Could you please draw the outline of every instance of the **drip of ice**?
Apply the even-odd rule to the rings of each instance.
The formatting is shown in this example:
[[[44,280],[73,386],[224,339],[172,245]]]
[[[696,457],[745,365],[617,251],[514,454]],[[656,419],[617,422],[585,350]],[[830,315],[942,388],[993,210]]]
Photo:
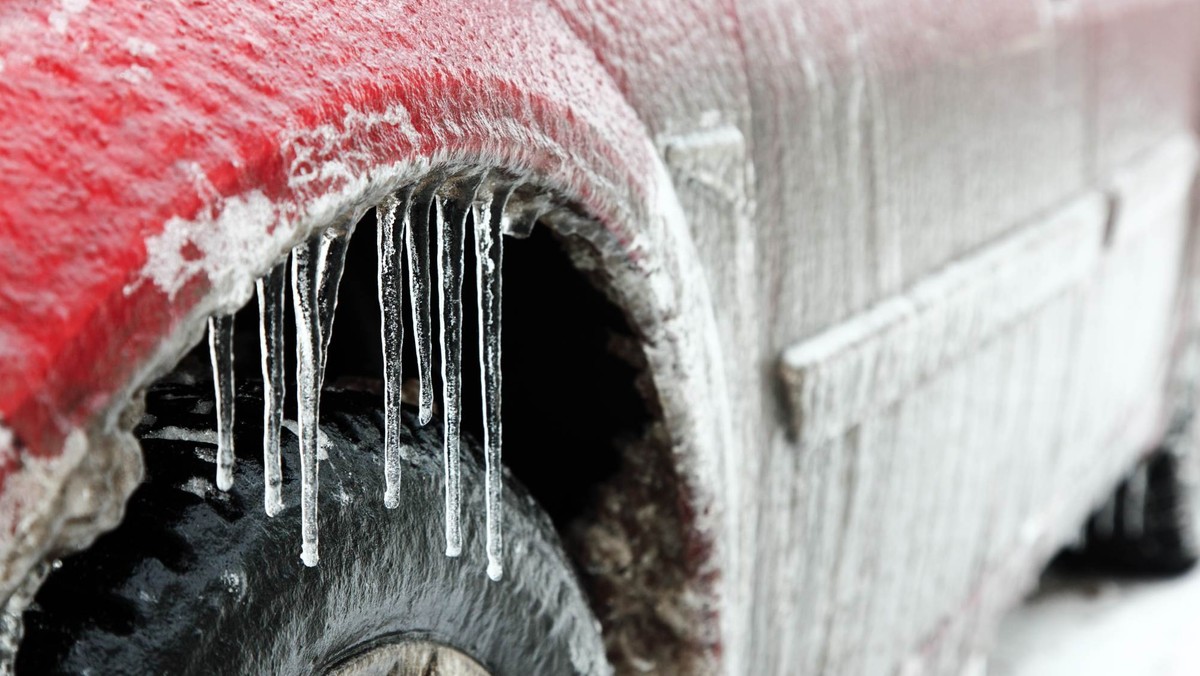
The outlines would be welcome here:
[[[408,203],[411,198],[411,189],[401,193],[400,198],[388,197],[376,209],[378,224],[377,237],[379,302],[381,311],[381,333],[384,361],[384,402],[385,424],[384,447],[385,471],[385,507],[391,509],[398,507],[401,476],[400,449],[400,432],[403,377],[402,373],[403,315],[401,251],[409,218]],[[397,223],[398,212],[402,219]]]
[[[264,503],[267,516],[276,516],[283,508],[281,489],[281,429],[284,411],[285,387],[283,350],[284,346],[285,285],[287,277],[287,264],[285,260],[256,282],[260,324],[260,351],[262,356],[263,396],[264,418],[263,431],[264,487]]]
[[[460,555],[462,546],[461,523],[461,477],[460,456],[462,303],[463,252],[465,223],[482,176],[462,186],[466,194],[448,201],[446,217],[437,219],[438,242],[439,306],[441,312],[440,339],[443,391],[445,514],[446,554],[453,557]]]
[[[216,400],[218,443],[216,482],[219,489],[227,491],[233,486],[233,469],[235,464],[233,431],[234,421],[234,373],[233,340],[234,320],[232,315],[210,317],[209,322],[209,345],[213,371]]]
[[[406,259],[420,387],[418,423],[427,424],[433,412],[431,273],[432,235],[437,232],[436,260],[444,418],[445,535],[447,556],[458,556],[462,550],[460,441],[461,407],[462,291],[466,221],[473,214],[484,443],[487,575],[497,581],[503,574],[501,379],[501,328],[503,235],[526,236],[543,208],[524,209],[512,223],[506,210],[516,185],[503,186],[476,196],[485,174],[456,183],[454,197],[443,204],[437,194],[442,186],[434,181],[417,190],[412,185],[378,204],[378,286],[384,366],[384,414],[385,506],[398,507],[401,478],[401,431],[404,265]],[[318,465],[324,454],[318,419],[324,373],[348,245],[360,212],[294,248],[291,257],[291,279],[296,326],[298,433],[300,453],[302,530],[301,560],[308,566],[318,565]],[[288,269],[285,261],[257,282],[264,391],[264,441],[265,509],[272,517],[282,509],[280,452],[284,407],[284,306]],[[218,430],[218,486],[226,491],[232,484],[233,454],[233,317],[210,318],[210,344],[217,394]]]
[[[355,211],[350,218],[344,221],[338,226],[328,228],[321,233],[322,254],[319,275],[318,299],[320,319],[321,341],[321,363],[322,379],[332,332],[337,302],[337,293],[344,270],[345,261],[351,236],[363,212]]]
[[[337,305],[337,293],[343,273],[350,239],[363,212],[355,211],[348,219],[336,226],[328,228],[321,233],[321,263],[319,267],[318,302],[320,320],[319,324],[321,339],[319,381],[319,387],[323,386],[324,374]],[[317,456],[319,460],[327,460],[328,456],[324,446],[318,446]]]
[[[430,285],[430,241],[428,225],[431,209],[438,223],[442,220],[441,206],[436,197],[437,183],[432,183],[418,192],[412,202],[407,233],[410,293],[413,317],[414,333],[420,389],[418,422],[423,426],[432,419],[433,405],[432,348]]]
[[[315,566],[318,561],[317,491],[318,487],[317,430],[321,379],[320,368],[322,361],[318,294],[319,278],[318,269],[322,246],[319,238],[314,238],[295,247],[292,253],[292,280],[296,330],[297,376],[297,392],[301,478],[302,542],[301,559],[308,566]]]
[[[294,248],[292,254],[292,280],[297,342],[297,390],[300,457],[301,462],[302,560],[309,567],[318,563],[318,503],[319,441],[318,416],[326,350],[336,309],[337,293],[343,271],[347,246],[359,214],[355,214],[351,219]]]
[[[536,224],[543,214],[550,209],[550,203],[547,199],[540,197],[534,199],[514,214],[503,209],[501,229],[502,234],[518,239],[524,239],[530,236]],[[506,188],[506,201],[516,189],[517,185]]]
[[[486,551],[488,559],[487,575],[494,580],[499,580],[503,572],[502,485],[501,459],[502,441],[501,414],[501,323],[503,242],[504,214],[507,201],[513,190],[512,186],[498,190],[475,205],[474,221],[479,338],[479,351],[484,428],[485,466]]]

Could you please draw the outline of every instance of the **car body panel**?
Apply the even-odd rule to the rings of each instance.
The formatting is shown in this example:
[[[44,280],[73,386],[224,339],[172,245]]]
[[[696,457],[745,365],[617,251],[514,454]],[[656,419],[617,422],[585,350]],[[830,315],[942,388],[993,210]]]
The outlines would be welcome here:
[[[1197,4],[1185,1],[847,2],[598,3],[579,0],[505,3],[90,3],[8,3],[0,16],[0,245],[8,253],[0,289],[0,422],[6,431],[0,476],[12,481],[61,456],[79,430],[98,448],[130,396],[197,339],[206,315],[244,303],[253,280],[314,227],[345,216],[432,168],[490,166],[528,177],[598,225],[584,235],[601,250],[621,301],[642,332],[690,504],[693,595],[680,618],[668,618],[703,668],[734,673],[872,673],[898,667],[948,671],[970,661],[990,623],[1089,506],[1159,433],[1169,409],[1165,385],[1181,323],[1175,297],[1185,274],[1194,158]],[[919,295],[931,310],[918,343],[893,355],[933,365],[897,388],[880,409],[833,433],[808,436],[808,426],[835,427],[858,372],[828,376],[831,360],[797,361],[841,330],[876,341],[880,314]],[[1075,217],[1088,264],[1045,296],[1003,272],[1026,234]],[[979,280],[1001,277],[964,303],[973,309],[998,294],[1032,299],[959,354],[944,313],[960,284]],[[63,483],[38,481],[5,491],[10,538],[33,522],[50,524]],[[5,558],[5,589],[14,588],[39,553],[33,545]],[[786,395],[807,369],[825,374],[834,394]],[[1115,348],[1129,351],[1112,377],[1086,380]],[[39,531],[43,552],[62,549],[58,526]]]

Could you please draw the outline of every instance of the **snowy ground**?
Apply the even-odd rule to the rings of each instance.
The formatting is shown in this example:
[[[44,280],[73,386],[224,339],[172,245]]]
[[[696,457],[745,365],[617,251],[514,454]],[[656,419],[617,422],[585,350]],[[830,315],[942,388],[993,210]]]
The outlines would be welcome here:
[[[1200,569],[1172,580],[1144,581],[1070,577],[1051,573],[1044,579],[1040,590],[1021,608],[1010,615],[1002,626],[1000,640],[990,664],[989,676],[1055,676],[1079,674],[1098,676],[1194,676],[1200,673]]]

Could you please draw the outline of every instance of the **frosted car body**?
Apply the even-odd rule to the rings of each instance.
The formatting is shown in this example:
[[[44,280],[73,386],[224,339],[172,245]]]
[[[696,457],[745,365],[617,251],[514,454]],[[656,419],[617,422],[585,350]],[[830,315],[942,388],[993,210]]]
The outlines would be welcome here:
[[[1136,458],[1163,436],[1180,346],[1189,335],[1197,6],[1184,1],[846,3],[378,3],[8,3],[0,13],[0,271],[0,592],[14,595],[45,556],[83,546],[116,521],[141,469],[130,398],[199,339],[208,318],[240,307],[281,256],[318,229],[372,206],[428,172],[478,167],[504,172],[555,198],[556,209],[514,201],[514,213],[587,238],[644,344],[687,502],[685,590],[669,622],[690,668],[746,674],[955,669],[985,647],[990,624]]]

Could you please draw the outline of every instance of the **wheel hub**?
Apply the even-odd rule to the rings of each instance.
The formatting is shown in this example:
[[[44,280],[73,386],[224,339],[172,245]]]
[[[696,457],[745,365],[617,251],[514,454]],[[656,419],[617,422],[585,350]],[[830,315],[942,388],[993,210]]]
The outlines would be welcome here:
[[[329,676],[489,676],[489,672],[471,657],[451,647],[422,640],[408,640],[401,642],[381,645],[336,667],[329,672]]]

